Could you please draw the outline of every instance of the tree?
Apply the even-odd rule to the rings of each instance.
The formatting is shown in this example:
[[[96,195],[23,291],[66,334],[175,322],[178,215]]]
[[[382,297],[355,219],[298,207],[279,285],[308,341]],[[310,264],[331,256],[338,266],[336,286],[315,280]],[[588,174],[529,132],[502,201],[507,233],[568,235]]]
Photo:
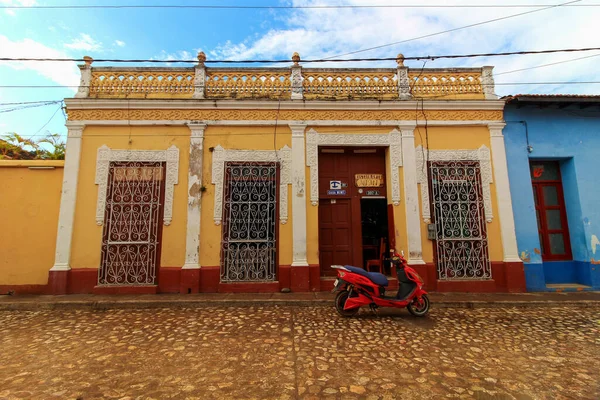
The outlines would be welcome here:
[[[35,159],[62,160],[65,158],[66,144],[58,134],[49,134],[43,138],[37,141],[33,139],[28,139],[23,137],[18,134],[13,132],[5,135],[0,140],[0,159],[11,160],[30,160]],[[51,149],[48,149],[44,144],[50,145]]]

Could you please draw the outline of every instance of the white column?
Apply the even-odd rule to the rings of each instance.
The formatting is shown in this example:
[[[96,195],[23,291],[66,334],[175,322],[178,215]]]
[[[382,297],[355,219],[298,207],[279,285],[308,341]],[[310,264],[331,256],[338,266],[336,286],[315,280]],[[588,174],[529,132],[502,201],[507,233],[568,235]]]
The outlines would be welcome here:
[[[408,264],[425,264],[422,254],[421,229],[419,214],[419,203],[417,182],[416,155],[414,139],[414,134],[415,124],[404,124],[399,126],[402,136],[402,148],[403,162],[404,182],[405,204],[407,229],[408,247]]]
[[[510,190],[504,141],[502,130],[505,126],[505,122],[489,123],[490,136],[493,168],[494,172],[494,182],[496,187],[496,191],[503,249],[504,262],[521,262],[518,253],[511,196]]]
[[[202,123],[191,123],[187,125],[191,131],[190,144],[188,178],[188,199],[186,241],[186,257],[183,269],[199,269],[199,252],[200,238],[201,216],[201,188],[203,184],[202,176],[203,168],[203,146],[204,132],[206,128],[206,124]]]
[[[197,99],[204,99],[205,95],[206,72],[205,67],[206,56],[204,52],[199,52],[197,56],[198,60],[198,64],[195,68],[194,87],[194,92],[192,98]]]
[[[292,217],[293,241],[293,254],[292,267],[297,266],[308,266],[306,240],[307,222],[306,201],[305,178],[306,165],[305,162],[305,124],[289,124],[292,131]]]
[[[82,133],[85,125],[77,122],[67,122],[68,134],[65,159],[60,207],[58,225],[56,244],[55,261],[53,266],[49,271],[66,271],[70,270],[70,260],[73,229],[76,204],[78,177],[80,165],[81,147]]]

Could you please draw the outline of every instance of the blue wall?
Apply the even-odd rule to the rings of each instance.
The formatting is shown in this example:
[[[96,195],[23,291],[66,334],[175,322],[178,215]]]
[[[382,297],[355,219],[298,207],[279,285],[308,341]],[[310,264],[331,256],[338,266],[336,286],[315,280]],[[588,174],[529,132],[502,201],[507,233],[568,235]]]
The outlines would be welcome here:
[[[507,103],[504,116],[507,125],[504,130],[508,169],[519,253],[524,262],[527,287],[529,291],[546,290],[546,283],[580,283],[600,289],[600,265],[593,264],[592,259],[600,261],[600,244],[596,247],[594,253],[593,236],[600,239],[600,111],[596,105],[583,110],[576,106],[571,106],[561,109],[554,107],[540,108],[535,105],[526,105],[519,108]],[[573,262],[542,262],[529,165],[529,161],[535,159],[560,161],[573,258]],[[527,133],[532,151],[528,153]]]

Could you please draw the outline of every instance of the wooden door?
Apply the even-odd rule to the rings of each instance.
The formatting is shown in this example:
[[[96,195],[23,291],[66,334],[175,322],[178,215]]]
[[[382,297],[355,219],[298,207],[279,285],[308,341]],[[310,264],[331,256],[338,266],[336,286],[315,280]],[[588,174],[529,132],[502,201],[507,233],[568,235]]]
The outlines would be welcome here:
[[[352,225],[352,209],[350,199],[321,199],[319,206],[319,247],[321,276],[336,276],[336,271],[331,268],[331,265],[353,265],[353,249],[352,242],[353,238]]]

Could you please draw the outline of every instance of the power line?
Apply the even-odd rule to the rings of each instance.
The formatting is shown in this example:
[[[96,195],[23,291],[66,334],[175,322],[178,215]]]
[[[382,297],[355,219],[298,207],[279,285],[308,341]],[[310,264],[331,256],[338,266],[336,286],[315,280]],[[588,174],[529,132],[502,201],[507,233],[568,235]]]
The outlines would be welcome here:
[[[480,53],[453,55],[438,55],[412,56],[404,57],[404,61],[416,60],[421,61],[426,60],[467,58],[488,57],[521,55],[544,54],[574,52],[599,51],[600,47],[590,47],[588,48],[579,48],[557,49],[518,51],[508,52]],[[94,59],[93,62],[130,63],[197,63],[197,60],[175,59],[160,60],[154,59]],[[82,58],[37,58],[15,57],[0,57],[0,61],[37,62],[82,62],[87,61]],[[365,62],[396,61],[397,57],[379,57],[377,58],[334,59],[315,59],[301,60],[302,63],[348,62]],[[206,60],[205,63],[214,63],[237,64],[258,63],[270,64],[277,63],[289,63],[293,61],[286,59],[280,59],[278,60]]]
[[[336,55],[328,57],[328,59],[340,57],[359,53],[391,46],[431,37],[464,29],[482,25],[503,20],[546,10],[553,8],[570,5],[582,1],[580,0],[571,1],[534,10],[511,15],[480,22],[456,28],[451,29],[422,36],[386,44],[350,52]]]
[[[400,8],[421,8],[426,9],[441,8],[531,8],[548,6],[549,7],[557,6],[552,4],[457,4],[453,5],[445,4],[434,4],[430,5],[418,4],[410,4],[402,5],[398,4],[386,5],[317,5],[295,6],[262,6],[252,5],[248,6],[238,5],[203,5],[161,4],[153,5],[135,4],[127,5],[107,4],[105,5],[44,5],[22,6],[8,5],[0,6],[0,9],[19,9],[17,10],[36,9],[240,9],[244,10],[251,9],[269,9],[273,10],[282,9],[357,9]],[[596,3],[567,6],[571,7],[598,7],[600,4]]]
[[[58,112],[63,106],[62,104],[61,104],[52,115],[48,121],[36,132],[36,135],[50,123],[54,118]]]
[[[600,54],[597,54],[593,55],[582,57],[551,63],[539,65],[536,66],[519,69],[503,72],[498,73],[494,73],[494,76],[496,76],[518,72],[534,69],[561,64],[576,61],[600,56]]]
[[[36,104],[29,104],[11,107],[10,108],[0,109],[0,113],[4,113],[18,111],[25,109],[40,107],[51,105],[59,103],[62,103],[62,99],[57,101],[52,101]]]

